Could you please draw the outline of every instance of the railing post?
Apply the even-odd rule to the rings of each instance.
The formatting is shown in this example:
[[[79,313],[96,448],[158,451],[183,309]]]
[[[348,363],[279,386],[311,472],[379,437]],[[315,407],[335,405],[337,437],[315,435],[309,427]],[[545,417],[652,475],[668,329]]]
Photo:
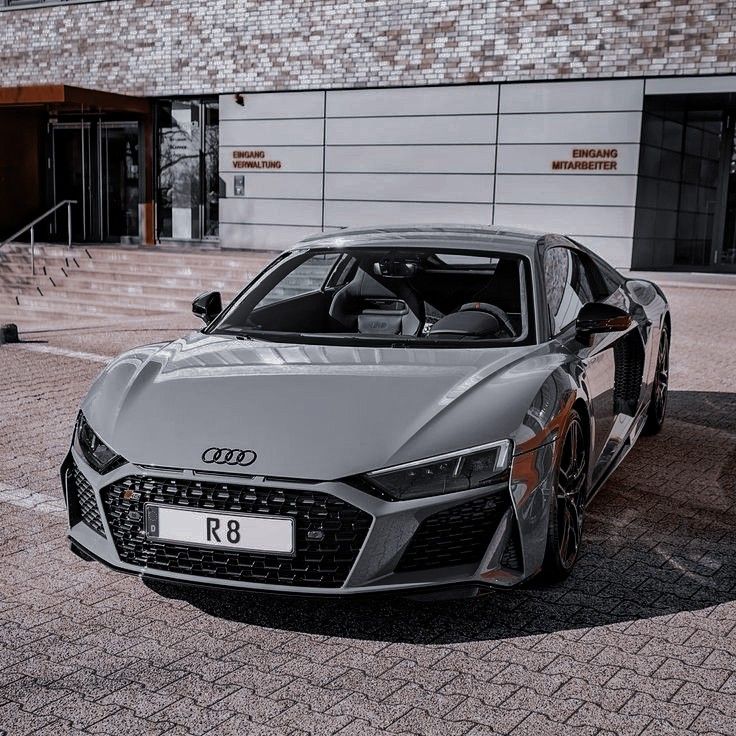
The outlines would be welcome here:
[[[31,226],[30,231],[30,238],[32,261],[32,275],[36,276],[35,275],[35,247],[34,228],[35,227]]]
[[[67,206],[68,231],[68,246],[71,247],[72,243],[72,229],[71,206],[71,201],[67,201]]]

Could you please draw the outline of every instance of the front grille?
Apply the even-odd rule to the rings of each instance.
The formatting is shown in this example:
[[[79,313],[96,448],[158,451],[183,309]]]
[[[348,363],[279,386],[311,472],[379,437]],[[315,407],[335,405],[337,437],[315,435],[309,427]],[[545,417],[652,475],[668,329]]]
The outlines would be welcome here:
[[[397,567],[396,572],[415,571],[480,562],[503,515],[510,506],[510,498],[507,488],[492,495],[484,496],[444,510],[430,516],[421,523],[411,540]]]
[[[71,524],[81,521],[105,538],[104,527],[92,487],[73,461],[66,474],[67,484],[67,502],[69,506]]]
[[[236,581],[311,587],[339,587],[344,583],[366,538],[372,519],[367,513],[334,496],[313,491],[296,491],[179,479],[160,479],[139,476],[125,478],[103,489],[102,495],[106,516],[120,559],[124,562],[153,569]],[[294,556],[204,548],[147,540],[144,531],[144,505],[149,502],[201,509],[285,516],[294,517],[296,545]],[[320,534],[322,539],[309,539]]]

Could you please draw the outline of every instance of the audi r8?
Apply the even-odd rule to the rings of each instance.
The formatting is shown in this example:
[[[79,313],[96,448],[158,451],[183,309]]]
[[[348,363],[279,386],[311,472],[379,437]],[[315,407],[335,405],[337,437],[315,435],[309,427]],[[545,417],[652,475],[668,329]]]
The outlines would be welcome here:
[[[274,592],[347,594],[400,591],[423,594],[434,587],[456,586],[474,593],[518,584],[538,574],[556,582],[570,574],[580,553],[587,506],[642,433],[658,432],[666,413],[671,319],[667,300],[655,283],[627,278],[571,237],[505,228],[444,225],[345,230],[309,237],[277,258],[224,309],[217,291],[197,296],[192,309],[205,323],[201,330],[171,342],[132,349],[109,363],[83,400],[61,474],[74,552],[117,569],[154,578]]]

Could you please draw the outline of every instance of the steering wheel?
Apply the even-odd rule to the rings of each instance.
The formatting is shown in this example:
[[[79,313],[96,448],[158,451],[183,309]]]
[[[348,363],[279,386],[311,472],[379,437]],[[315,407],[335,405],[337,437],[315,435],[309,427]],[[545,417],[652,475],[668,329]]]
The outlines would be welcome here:
[[[498,307],[489,303],[479,302],[473,302],[464,304],[457,310],[458,312],[473,311],[485,312],[493,316],[498,320],[499,326],[508,337],[515,338],[516,334],[514,329],[506,312]]]

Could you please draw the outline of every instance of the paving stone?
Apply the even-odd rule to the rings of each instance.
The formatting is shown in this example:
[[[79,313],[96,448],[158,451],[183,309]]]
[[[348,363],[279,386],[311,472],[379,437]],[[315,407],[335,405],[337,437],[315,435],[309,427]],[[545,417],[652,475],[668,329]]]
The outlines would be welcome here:
[[[232,712],[247,716],[257,722],[265,723],[287,710],[294,703],[294,699],[263,697],[259,696],[244,688],[218,701],[216,710],[222,712]]]
[[[411,704],[404,702],[393,702],[386,700],[372,699],[358,693],[352,693],[330,708],[329,713],[340,715],[352,716],[368,723],[372,727],[384,729],[411,710]]]
[[[465,722],[432,716],[424,710],[413,707],[409,712],[402,716],[387,728],[388,732],[403,731],[421,734],[447,734],[447,736],[460,736],[467,733],[472,726],[472,722]]]
[[[671,736],[688,733],[736,734],[735,489],[736,401],[731,378],[736,372],[731,336],[717,317],[732,307],[722,296],[685,288],[671,294],[676,321],[669,417],[661,435],[641,439],[590,507],[583,557],[568,581],[548,589],[538,583],[471,601],[424,604],[385,601],[284,603],[275,599],[146,587],[141,581],[74,558],[66,548],[64,514],[0,502],[5,535],[23,544],[0,543],[0,726],[9,735],[151,734],[157,736],[332,734],[524,734],[586,736],[596,734]],[[0,347],[3,410],[0,414],[0,483],[60,497],[58,475],[80,398],[100,367],[80,359],[10,350]],[[123,337],[86,332],[85,349],[92,352]],[[713,370],[702,376],[702,350],[717,351]],[[58,345],[82,339],[76,334],[55,336]],[[144,332],[131,332],[126,341],[143,340]],[[22,422],[27,431],[19,438],[14,429]]]
[[[0,707],[0,730],[4,730],[10,736],[24,736],[33,732],[41,728],[55,726],[59,723],[59,719],[36,713],[32,714],[23,710],[19,704],[10,702]]]
[[[223,709],[212,709],[199,706],[190,698],[180,698],[164,709],[149,716],[149,721],[175,724],[186,728],[194,734],[201,735],[212,729],[227,720],[231,713]]]
[[[274,727],[278,727],[287,731],[291,730],[317,736],[332,736],[351,723],[355,719],[351,716],[313,711],[307,706],[300,704],[286,709],[272,719],[268,725]]]
[[[79,693],[66,693],[63,697],[46,705],[37,712],[42,715],[47,715],[68,722],[75,727],[85,729],[101,720],[105,719],[120,709],[117,705],[107,705],[89,700]]]

